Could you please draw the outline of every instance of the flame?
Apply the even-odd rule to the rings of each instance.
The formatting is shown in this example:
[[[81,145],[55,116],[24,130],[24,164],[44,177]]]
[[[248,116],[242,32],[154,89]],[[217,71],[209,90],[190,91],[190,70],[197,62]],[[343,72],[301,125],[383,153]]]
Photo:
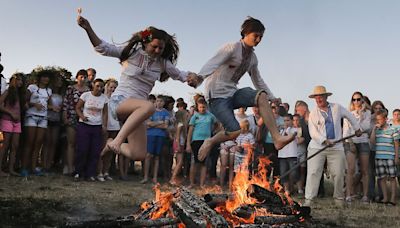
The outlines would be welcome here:
[[[164,213],[168,212],[168,215],[173,217],[174,216],[172,211],[171,210],[171,206],[172,200],[174,196],[173,193],[169,192],[165,193],[161,192],[159,183],[152,188],[156,193],[156,204],[158,205],[158,209],[152,213],[151,212],[150,218],[153,219],[157,219],[163,217]]]
[[[143,202],[140,206],[141,209],[144,210],[148,210],[146,209],[150,208],[151,204],[150,206],[150,203],[146,202]]]

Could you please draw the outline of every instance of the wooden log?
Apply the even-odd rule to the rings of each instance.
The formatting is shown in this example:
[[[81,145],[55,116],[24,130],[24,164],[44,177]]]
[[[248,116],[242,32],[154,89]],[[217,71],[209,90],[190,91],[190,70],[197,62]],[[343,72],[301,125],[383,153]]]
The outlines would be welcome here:
[[[233,195],[229,194],[225,194],[223,193],[219,194],[215,194],[212,193],[204,195],[204,200],[208,205],[209,207],[214,208],[218,206],[220,206],[225,205],[227,200]]]
[[[229,226],[226,220],[220,215],[206,204],[205,201],[194,194],[187,189],[183,187],[179,189],[179,197],[175,200],[174,204],[179,207],[179,204],[185,205],[184,204],[191,206],[192,214],[194,213],[199,214],[201,218],[205,219],[208,223],[207,225],[213,227],[229,227]],[[179,218],[181,218],[180,214],[178,213]],[[184,221],[184,218],[182,218],[182,221]]]
[[[286,205],[288,203],[286,202],[282,202],[282,201],[281,197],[277,194],[266,189],[261,187],[261,186],[254,184],[252,184],[247,190],[248,194],[252,197],[256,199],[261,203],[269,204],[270,205],[281,206],[281,207]]]
[[[255,224],[262,224],[277,225],[287,223],[293,223],[298,222],[298,217],[295,215],[287,215],[285,216],[256,216],[255,219]]]
[[[267,224],[242,224],[236,227],[239,228],[270,228],[274,227],[276,228],[276,226],[274,226]]]
[[[257,208],[263,208],[267,211],[272,214],[281,215],[294,215],[296,210],[292,207],[288,205],[283,206],[279,206],[268,204],[257,204],[253,206]]]
[[[187,226],[185,227],[203,228],[207,227],[207,221],[200,213],[196,211],[185,201],[181,199],[176,199],[172,205],[173,210],[175,215],[179,217],[179,219]]]
[[[255,211],[254,207],[247,205],[243,206],[242,206],[235,209],[232,213],[233,214],[238,217],[246,219],[250,218],[251,216]]]
[[[173,226],[181,222],[176,218],[161,218],[153,220],[148,219],[144,219],[136,220],[131,216],[121,218],[102,220],[85,221],[79,222],[71,222],[66,224],[60,227],[77,228],[94,228],[101,227],[99,228],[126,227],[158,227]]]

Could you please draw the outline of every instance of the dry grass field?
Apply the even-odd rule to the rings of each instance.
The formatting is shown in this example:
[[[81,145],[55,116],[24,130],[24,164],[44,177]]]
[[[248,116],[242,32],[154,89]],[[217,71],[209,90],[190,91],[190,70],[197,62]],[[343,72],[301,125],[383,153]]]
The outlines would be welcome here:
[[[103,183],[97,182],[73,182],[72,178],[59,175],[54,175],[46,177],[31,177],[27,179],[14,177],[0,178],[0,227],[59,227],[68,222],[75,221],[97,220],[115,218],[119,216],[126,216],[136,211],[141,202],[153,199],[154,195],[151,184],[139,184],[139,176],[133,176],[130,181],[111,181]],[[336,205],[330,197],[316,200],[312,208],[312,215],[314,223],[313,227],[400,227],[400,206],[392,207],[373,203],[365,205],[357,202],[341,207]],[[327,181],[326,188],[329,195],[332,191],[332,185]],[[165,185],[162,190],[173,189]],[[301,198],[295,200],[302,202]]]

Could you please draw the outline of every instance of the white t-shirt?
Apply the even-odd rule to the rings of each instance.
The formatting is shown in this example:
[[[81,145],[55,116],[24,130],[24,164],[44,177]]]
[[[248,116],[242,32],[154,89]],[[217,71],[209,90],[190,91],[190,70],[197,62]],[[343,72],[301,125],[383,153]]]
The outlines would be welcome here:
[[[297,140],[294,140],[288,144],[278,151],[278,158],[284,158],[297,157],[297,150],[298,152],[297,144]],[[286,133],[287,135],[292,134],[296,134],[296,128],[288,127],[290,128],[288,128],[281,130],[281,135],[282,135]]]
[[[120,123],[117,119],[116,120],[113,116],[111,112],[111,110],[112,109],[108,108],[108,119],[107,130],[110,131],[119,131],[121,126],[120,127]]]
[[[0,77],[1,83],[1,91],[0,91],[2,95],[4,93],[7,88],[7,83],[4,77]]]
[[[30,103],[37,103],[41,104],[44,108],[40,110],[33,106],[28,109],[26,113],[28,114],[26,115],[33,115],[46,117],[47,115],[48,105],[48,101],[50,97],[52,94],[52,90],[49,88],[40,88],[35,84],[30,84],[27,89],[30,91],[31,95],[30,99]]]
[[[83,115],[88,118],[88,121],[84,121],[81,119],[79,119],[79,122],[83,122],[89,125],[102,125],[102,113],[104,106],[108,103],[108,99],[103,93],[99,96],[94,96],[91,91],[90,91],[83,93],[80,98],[80,99],[84,101],[83,111]]]

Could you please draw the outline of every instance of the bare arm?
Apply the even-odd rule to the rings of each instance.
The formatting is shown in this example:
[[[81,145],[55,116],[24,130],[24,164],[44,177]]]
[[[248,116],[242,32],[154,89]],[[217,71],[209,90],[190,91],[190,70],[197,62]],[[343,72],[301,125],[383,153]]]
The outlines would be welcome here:
[[[92,28],[88,20],[81,16],[78,16],[77,21],[78,25],[83,28],[86,32],[93,46],[94,47],[95,47],[101,44],[102,41],[101,40],[96,34]]]
[[[86,121],[89,119],[83,115],[82,108],[84,107],[84,103],[86,103],[81,99],[80,98],[76,106],[75,110],[78,116],[81,120]]]
[[[191,143],[191,141],[193,133],[194,126],[192,124],[191,126],[190,124],[189,129],[187,140],[187,144],[186,147],[188,152],[192,152]]]

